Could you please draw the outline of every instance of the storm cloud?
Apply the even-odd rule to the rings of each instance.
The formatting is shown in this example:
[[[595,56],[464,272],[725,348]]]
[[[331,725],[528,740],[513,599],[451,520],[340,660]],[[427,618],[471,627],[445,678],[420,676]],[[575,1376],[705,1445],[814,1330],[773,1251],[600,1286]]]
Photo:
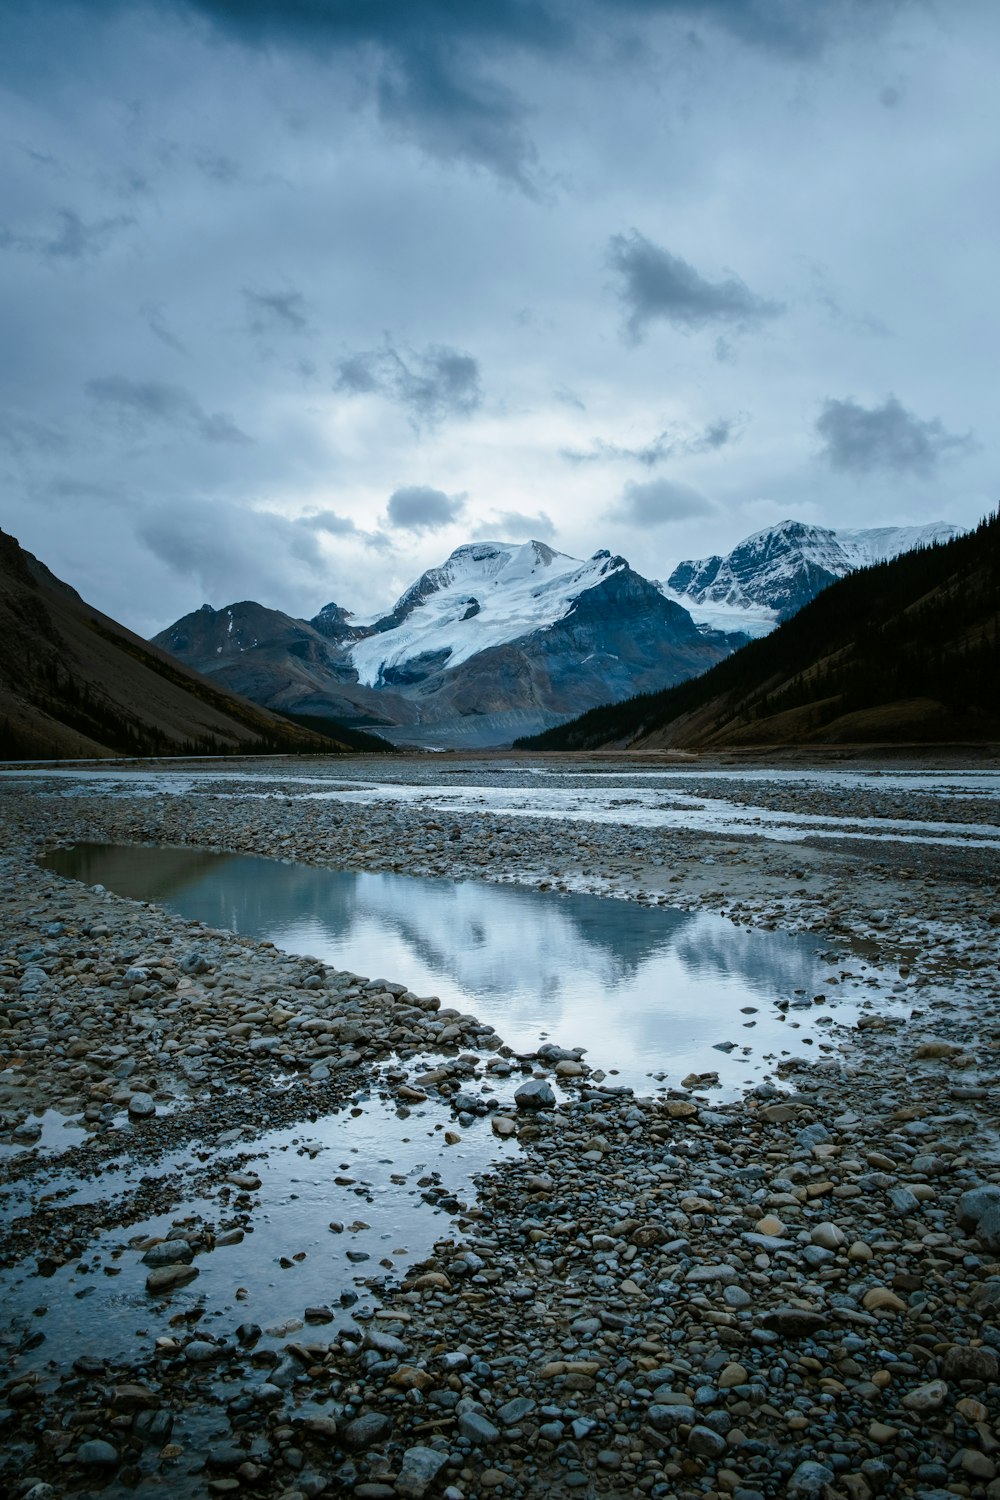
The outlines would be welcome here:
[[[387,506],[388,521],[395,528],[415,533],[440,530],[458,520],[464,509],[466,496],[462,495],[449,495],[439,490],[426,486],[399,487],[390,497]]]
[[[738,330],[780,316],[785,310],[783,304],[754,294],[735,274],[715,282],[701,275],[693,266],[633,229],[628,235],[618,234],[611,238],[608,249],[608,264],[620,275],[619,296],[626,314],[624,329],[627,338],[636,343],[644,337],[650,324],[661,320],[686,333],[717,324],[734,325]]]
[[[388,341],[381,348],[352,354],[340,362],[337,371],[336,389],[351,394],[380,394],[406,408],[415,424],[436,423],[450,417],[468,417],[482,404],[479,363],[470,355],[448,346],[432,345],[419,352],[403,354]]]
[[[984,0],[946,9],[914,0],[368,0],[26,0],[0,8],[0,330],[0,469],[5,527],[99,608],[148,635],[203,601],[256,596],[305,618],[332,597],[365,614],[383,609],[458,542],[536,536],[579,558],[604,547],[636,557],[646,575],[664,577],[681,557],[719,551],[786,515],[828,526],[975,522],[993,497],[993,356],[1000,334],[993,293],[1000,201],[991,191],[1000,9]],[[442,501],[386,502],[426,484]],[[902,390],[903,420],[884,399]]]
[[[835,471],[864,476],[880,469],[902,475],[931,476],[943,459],[967,453],[975,447],[975,441],[971,433],[961,435],[948,432],[938,418],[923,419],[905,408],[891,393],[881,406],[866,408],[853,399],[827,399],[816,422],[816,431],[825,442],[820,454]]]

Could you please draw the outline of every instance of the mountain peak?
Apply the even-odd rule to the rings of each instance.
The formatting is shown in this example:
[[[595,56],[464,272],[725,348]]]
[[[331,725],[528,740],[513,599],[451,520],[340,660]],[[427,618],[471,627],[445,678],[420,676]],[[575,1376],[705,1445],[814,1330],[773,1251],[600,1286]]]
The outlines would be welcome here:
[[[893,527],[837,531],[806,522],[786,520],[743,539],[728,555],[680,562],[662,587],[665,594],[685,606],[700,624],[726,629],[738,628],[758,636],[767,633],[777,623],[795,613],[833,581],[862,566],[889,559],[918,546],[950,539],[959,529],[938,522],[919,527]]]

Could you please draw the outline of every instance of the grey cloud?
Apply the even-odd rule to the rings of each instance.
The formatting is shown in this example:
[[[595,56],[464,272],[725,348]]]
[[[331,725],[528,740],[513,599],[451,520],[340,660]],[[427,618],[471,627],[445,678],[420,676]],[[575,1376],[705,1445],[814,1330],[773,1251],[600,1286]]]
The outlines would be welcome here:
[[[294,600],[305,576],[327,575],[330,567],[314,531],[273,512],[253,510],[217,499],[210,502],[182,501],[158,506],[139,519],[135,530],[141,542],[176,574],[197,583],[202,594],[220,602],[244,596],[282,605]]]
[[[926,476],[933,474],[942,459],[972,450],[976,445],[973,434],[950,434],[938,419],[922,419],[904,407],[891,393],[882,405],[866,408],[852,398],[826,400],[814,426],[825,443],[820,453],[833,470],[863,475],[880,469],[902,474]]]
[[[718,450],[737,437],[740,425],[735,419],[725,418],[710,423],[702,432],[687,436],[674,434],[667,430],[661,432],[647,443],[639,446],[626,446],[596,438],[590,450],[562,449],[562,456],[572,463],[578,464],[602,461],[622,461],[637,462],[648,468],[652,468],[669,457],[696,455]]]
[[[683,331],[692,331],[720,322],[743,328],[780,315],[784,310],[783,304],[756,295],[735,274],[715,283],[702,276],[694,267],[633,229],[628,235],[614,235],[609,242],[608,263],[623,278],[619,293],[626,314],[625,333],[631,341],[641,340],[651,322],[662,320]]]
[[[482,68],[511,58],[562,59],[596,55],[609,33],[617,32],[635,56],[652,55],[654,48],[642,28],[667,17],[684,27],[704,23],[730,33],[746,44],[798,59],[818,56],[831,36],[861,25],[876,28],[894,15],[900,0],[676,0],[580,0],[572,7],[559,0],[492,0],[488,3],[459,3],[455,0],[379,0],[239,0],[160,0],[165,8],[187,7],[235,43],[261,50],[293,49],[321,59],[347,52],[366,63],[380,116],[387,126],[403,131],[430,155],[448,161],[463,159],[535,192],[535,149],[525,127],[526,111],[518,98]]]
[[[457,520],[464,509],[465,496],[461,494],[449,496],[445,492],[426,486],[410,486],[397,489],[390,497],[387,507],[388,521],[396,528],[416,533],[439,530]]]
[[[64,208],[56,211],[58,227],[50,233],[38,235],[20,234],[8,229],[0,229],[0,249],[11,249],[35,254],[50,261],[79,261],[98,255],[104,251],[118,232],[134,224],[135,220],[129,215],[117,215],[87,223],[73,210]]]
[[[430,345],[421,352],[408,353],[406,358],[387,340],[382,348],[353,354],[341,361],[337,368],[336,389],[353,394],[381,394],[405,407],[416,424],[438,422],[449,416],[467,417],[482,404],[479,364],[473,356],[444,345]]]
[[[252,441],[226,413],[207,413],[190,392],[177,385],[153,380],[138,381],[122,376],[112,375],[87,381],[86,392],[98,403],[116,412],[127,420],[143,425],[150,421],[193,428],[203,439],[215,443],[245,444]]]
[[[167,326],[162,307],[157,305],[149,304],[140,309],[150,330],[159,341],[176,352],[188,356],[189,351]]]
[[[713,504],[699,492],[689,486],[662,478],[657,478],[645,482],[630,481],[626,483],[621,500],[617,506],[609,513],[613,518],[641,526],[655,526],[682,519],[713,514]]]
[[[517,538],[541,539],[553,537],[556,533],[556,527],[547,513],[540,510],[533,515],[513,510],[492,511],[492,520],[505,536]]]
[[[382,531],[367,532],[357,527],[353,520],[329,510],[310,513],[297,519],[294,524],[312,531],[340,537],[349,537],[374,550],[390,550],[393,545],[391,539]]]
[[[272,331],[276,328],[300,332],[309,327],[305,298],[301,292],[293,290],[266,292],[256,292],[244,287],[243,295],[246,300],[251,330],[257,333]]]

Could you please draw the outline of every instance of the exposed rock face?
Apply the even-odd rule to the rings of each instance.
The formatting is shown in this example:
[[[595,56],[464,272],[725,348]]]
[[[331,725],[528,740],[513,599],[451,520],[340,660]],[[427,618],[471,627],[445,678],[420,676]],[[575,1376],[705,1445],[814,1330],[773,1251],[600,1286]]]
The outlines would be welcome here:
[[[785,521],[747,538],[728,554],[680,562],[662,586],[667,595],[685,606],[699,623],[745,630],[754,636],[764,634],[802,608],[833,581],[860,567],[886,560],[917,547],[947,540],[959,534],[958,528],[937,522],[925,526],[836,531],[795,521]]]

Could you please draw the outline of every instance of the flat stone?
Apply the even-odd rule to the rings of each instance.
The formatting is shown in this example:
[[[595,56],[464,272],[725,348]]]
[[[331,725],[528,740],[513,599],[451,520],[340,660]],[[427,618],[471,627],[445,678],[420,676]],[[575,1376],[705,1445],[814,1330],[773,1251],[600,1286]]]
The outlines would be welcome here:
[[[198,1268],[185,1264],[174,1264],[154,1268],[146,1279],[146,1289],[150,1294],[157,1295],[165,1294],[194,1280],[199,1274]]]

